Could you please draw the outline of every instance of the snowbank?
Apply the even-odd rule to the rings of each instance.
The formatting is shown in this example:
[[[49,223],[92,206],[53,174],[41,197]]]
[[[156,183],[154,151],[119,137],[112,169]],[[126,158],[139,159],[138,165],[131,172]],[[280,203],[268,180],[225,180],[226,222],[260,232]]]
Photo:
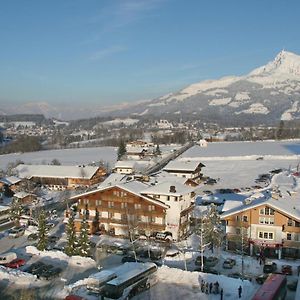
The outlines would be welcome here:
[[[19,270],[7,268],[2,266],[0,266],[0,280],[7,280],[19,285],[27,285],[37,280],[37,278],[36,276],[29,273],[23,272]]]
[[[77,266],[92,267],[96,267],[96,262],[92,259],[88,257],[74,256],[69,257],[69,256],[64,253],[60,251],[39,251],[36,247],[32,246],[27,246],[26,249],[27,254],[38,255],[41,257],[45,257],[53,259],[58,259],[62,261],[66,261],[69,265]]]

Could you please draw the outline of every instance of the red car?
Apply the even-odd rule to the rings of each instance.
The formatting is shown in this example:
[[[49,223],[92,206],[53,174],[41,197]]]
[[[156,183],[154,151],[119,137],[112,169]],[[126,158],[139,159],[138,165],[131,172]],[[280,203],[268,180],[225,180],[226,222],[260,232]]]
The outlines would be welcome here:
[[[282,274],[287,275],[292,275],[292,266],[288,265],[283,265],[281,271]]]
[[[4,265],[6,267],[13,268],[15,268],[13,269],[18,268],[25,265],[25,263],[26,263],[24,259],[18,259],[18,258],[14,260],[9,263],[8,263]]]
[[[74,295],[69,295],[65,297],[65,300],[84,300],[86,299],[80,296]]]

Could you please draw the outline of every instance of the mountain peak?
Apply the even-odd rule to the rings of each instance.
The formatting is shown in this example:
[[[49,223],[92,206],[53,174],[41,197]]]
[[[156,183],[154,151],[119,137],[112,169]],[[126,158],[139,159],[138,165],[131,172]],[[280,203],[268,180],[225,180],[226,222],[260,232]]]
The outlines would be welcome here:
[[[279,74],[277,75],[284,74],[288,74],[296,76],[300,76],[300,56],[288,51],[282,50],[277,55],[274,60],[270,62],[264,66],[258,68],[251,72],[249,75],[253,76],[262,75]]]

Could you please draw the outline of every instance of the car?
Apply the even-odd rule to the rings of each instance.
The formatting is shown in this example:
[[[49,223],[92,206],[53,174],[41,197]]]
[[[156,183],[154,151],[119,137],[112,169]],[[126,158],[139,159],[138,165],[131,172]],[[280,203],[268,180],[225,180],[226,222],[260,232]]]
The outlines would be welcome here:
[[[199,272],[208,273],[212,274],[219,275],[219,272],[216,270],[212,268],[205,266],[203,268],[203,272],[201,268],[202,267],[195,268],[194,271]]]
[[[29,241],[33,241],[38,239],[38,234],[36,233],[33,233],[29,234],[27,238]]]
[[[16,253],[12,252],[6,252],[8,253],[0,254],[0,265],[3,265],[11,262],[16,259],[17,259],[17,257]]]
[[[172,249],[168,249],[166,252],[165,256],[168,257],[174,257],[178,255],[179,255],[180,251],[177,249],[170,248]]]
[[[216,257],[208,257],[205,262],[205,264],[204,262],[205,266],[209,267],[213,267],[218,263],[219,259]]]
[[[5,264],[4,266],[6,267],[13,268],[15,269],[25,265],[26,261],[23,259],[18,258],[14,260],[9,263]]]
[[[209,190],[205,190],[202,192],[206,195],[213,195],[213,192]]]
[[[58,267],[56,268],[55,268],[51,266],[51,268],[49,268],[40,275],[40,278],[48,280],[55,277],[59,276],[62,272],[62,269]]]
[[[226,269],[232,269],[235,264],[236,266],[236,261],[233,259],[226,259],[223,263],[223,268]]]
[[[238,279],[247,280],[252,281],[252,277],[248,275],[244,274],[243,276],[241,273],[235,272],[237,273],[232,273],[228,275],[228,277]]]
[[[23,226],[19,226],[17,227],[13,227],[13,228],[9,230],[9,232],[8,236],[11,238],[17,238],[23,235],[24,235],[25,231],[25,228]]]
[[[288,265],[282,265],[281,272],[282,274],[287,275],[292,275],[293,271],[292,273],[292,266]]]
[[[266,273],[274,273],[277,269],[277,264],[274,262],[269,262],[265,263],[265,264],[263,268],[263,272]]]
[[[87,299],[80,296],[71,294],[67,296],[63,299],[66,300],[83,300]]]
[[[44,266],[45,264],[43,262],[37,261],[39,262],[36,262],[29,266],[25,271],[26,272],[30,273],[35,275],[38,269]]]
[[[287,288],[292,291],[296,291],[298,283],[298,282],[299,281],[295,280],[291,282],[288,282],[287,284]]]
[[[262,274],[256,277],[256,282],[259,284],[263,284],[266,280],[268,278],[269,274]]]
[[[56,224],[53,222],[48,222],[47,221],[46,226],[48,229],[49,230],[55,227]]]
[[[141,262],[143,261],[133,258],[135,257],[128,256],[124,256],[121,261],[123,262],[121,263],[132,262]]]
[[[54,235],[52,235],[48,237],[48,242],[51,243],[56,243],[59,239],[59,237]]]
[[[199,265],[200,267],[201,263],[201,255],[199,256],[197,256],[195,261],[195,265]],[[203,262],[204,264],[207,258],[205,257],[207,256],[203,256]]]

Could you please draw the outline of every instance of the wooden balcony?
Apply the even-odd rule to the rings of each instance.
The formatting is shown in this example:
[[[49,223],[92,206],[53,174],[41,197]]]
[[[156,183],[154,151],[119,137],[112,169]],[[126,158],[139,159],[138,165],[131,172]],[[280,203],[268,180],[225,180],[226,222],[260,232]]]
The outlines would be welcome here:
[[[300,233],[300,227],[291,226],[285,225],[283,225],[283,232],[296,233]]]
[[[239,228],[240,227],[248,228],[250,226],[249,222],[240,221],[232,220],[227,220],[228,224],[225,226],[230,226]]]
[[[296,241],[284,239],[282,240],[283,244],[283,247],[290,248],[296,248],[300,249],[300,241]]]

